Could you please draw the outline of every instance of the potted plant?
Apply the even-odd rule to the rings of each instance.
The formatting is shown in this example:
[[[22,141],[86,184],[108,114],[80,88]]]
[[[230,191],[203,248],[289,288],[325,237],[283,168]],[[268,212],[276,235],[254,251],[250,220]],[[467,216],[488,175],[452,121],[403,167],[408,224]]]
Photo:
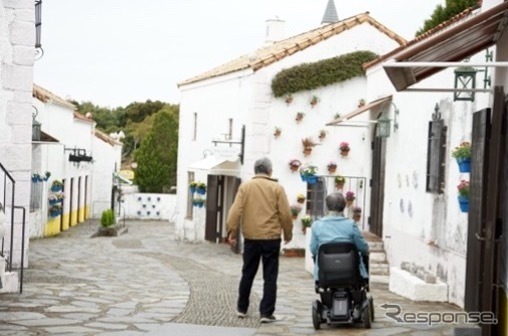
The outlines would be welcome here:
[[[458,191],[458,199],[460,208],[462,212],[468,212],[469,210],[469,198],[470,182],[466,180],[461,180],[461,181],[457,187]]]
[[[348,207],[351,206],[356,198],[355,195],[355,193],[351,191],[347,191],[345,195],[346,203],[346,204]]]
[[[343,157],[347,156],[350,150],[350,146],[349,146],[348,142],[341,142],[339,146],[340,153]]]
[[[307,156],[311,154],[312,152],[312,147],[316,146],[316,143],[309,137],[307,137],[302,139],[303,151],[304,155]]]
[[[470,172],[471,149],[471,144],[468,142],[462,142],[459,146],[455,147],[451,154],[456,160],[458,164],[460,173],[461,172]]]
[[[296,159],[293,159],[289,161],[289,166],[292,172],[298,171],[302,164],[300,160]]]
[[[58,204],[54,204],[50,206],[48,210],[50,218],[51,217],[57,217],[61,215],[62,211],[62,205]]]
[[[312,222],[312,218],[308,215],[304,215],[301,219],[302,227],[302,232],[305,233],[306,233],[306,229],[311,226]]]
[[[336,176],[334,180],[336,189],[342,190],[346,181],[345,177],[341,176]]]
[[[198,207],[201,208],[204,206],[205,200],[205,199],[198,195],[194,198],[193,199],[193,205]]]
[[[106,209],[108,210],[104,210],[101,215],[101,225],[103,228],[107,228],[114,225],[116,222],[115,214],[113,210],[111,209]]]
[[[297,112],[295,119],[296,122],[299,123],[301,122],[301,119],[302,121],[305,115],[305,113],[301,112]]]
[[[195,193],[197,189],[198,182],[194,181],[191,181],[189,184],[189,188],[191,193]]]
[[[326,137],[327,133],[327,131],[323,129],[319,131],[319,133],[318,138],[321,140],[319,141],[323,141]]]
[[[302,208],[303,207],[298,204],[294,204],[290,206],[290,208],[291,214],[293,219],[296,219],[298,215],[302,209]]]
[[[49,205],[53,205],[58,203],[58,199],[56,195],[57,194],[51,194],[48,198]]]
[[[337,163],[333,161],[330,161],[327,166],[328,172],[331,174],[335,173],[337,168]]]
[[[317,183],[317,178],[315,175],[317,171],[317,167],[315,166],[309,165],[300,169],[300,173],[302,181],[306,182],[309,184],[313,184]]]
[[[51,191],[56,192],[61,191],[63,188],[63,182],[59,180],[54,180],[52,183],[51,187]]]
[[[206,188],[207,188],[205,183],[201,182],[198,182],[197,186],[196,191],[198,194],[203,195],[206,193]]]
[[[301,204],[303,204],[305,202],[306,198],[303,194],[301,194],[301,193],[297,195],[297,202]]]
[[[310,101],[310,105],[313,107],[319,102],[319,98],[315,95],[311,97]]]
[[[288,105],[292,103],[293,99],[292,95],[291,94],[287,94],[289,95],[286,95],[285,100],[286,104]]]
[[[275,127],[274,132],[273,134],[275,138],[277,138],[281,135],[282,129],[279,127]]]
[[[358,108],[363,107],[366,103],[365,99],[361,98],[363,99],[359,99],[358,104]]]
[[[336,113],[334,116],[334,120],[336,120],[340,118],[341,116],[341,114],[340,113]]]
[[[353,219],[355,222],[359,222],[361,218],[362,208],[358,206],[354,206],[352,210],[353,214]]]

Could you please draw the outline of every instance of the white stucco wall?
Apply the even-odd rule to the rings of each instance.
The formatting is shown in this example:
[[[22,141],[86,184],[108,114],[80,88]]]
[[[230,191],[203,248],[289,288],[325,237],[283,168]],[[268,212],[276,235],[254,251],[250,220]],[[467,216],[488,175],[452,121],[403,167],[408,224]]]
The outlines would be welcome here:
[[[119,171],[121,166],[121,155],[122,145],[113,145],[95,136],[93,138],[93,149],[94,161],[92,169],[91,194],[91,200],[90,205],[91,207],[90,214],[92,218],[100,218],[103,211],[111,207],[111,199],[113,184],[113,174]]]
[[[193,219],[185,219],[188,192],[187,166],[203,157],[205,149],[213,149],[211,140],[228,131],[228,119],[233,118],[233,137],[236,141],[240,136],[241,125],[246,125],[245,162],[238,176],[243,180],[253,177],[253,162],[264,155],[270,157],[274,165],[274,175],[285,188],[290,202],[294,203],[297,193],[306,193],[305,185],[297,174],[291,173],[288,164],[289,160],[296,158],[319,167],[319,172],[327,174],[326,165],[332,159],[339,164],[338,174],[369,177],[371,168],[363,165],[362,160],[370,155],[370,144],[367,140],[367,128],[324,127],[326,123],[334,119],[336,113],[345,114],[357,108],[359,99],[365,98],[366,80],[360,77],[334,86],[295,94],[293,103],[287,106],[283,97],[274,98],[270,87],[272,78],[281,70],[304,62],[312,62],[359,50],[370,50],[380,54],[388,51],[397,46],[395,42],[368,24],[356,27],[277,62],[254,73],[248,70],[181,87],[179,155],[178,160],[178,189],[175,236],[181,239],[204,240],[204,209],[195,209]],[[311,135],[317,142],[320,129],[327,129],[329,135],[320,146],[315,147],[313,153],[309,158],[305,158],[302,151],[301,139]],[[305,247],[300,221],[295,222],[294,239],[290,247]],[[338,144],[343,141],[349,142],[352,148],[348,159],[342,159],[339,155]],[[300,124],[296,124],[294,117],[299,110],[308,114]],[[280,139],[273,139],[274,126],[282,127],[283,131]],[[194,179],[206,182],[206,171],[197,171]],[[198,116],[196,141],[192,140],[195,112]],[[309,101],[315,94],[321,101],[312,109]]]
[[[0,161],[15,180],[15,206],[21,206],[28,209],[30,197],[31,138],[31,118],[32,110],[31,103],[34,59],[35,51],[34,2],[29,0],[10,1],[0,0],[0,140]],[[13,267],[19,267],[21,261],[22,214],[17,209],[15,213]],[[5,246],[10,246],[10,228],[9,226],[5,241]],[[28,249],[28,235],[25,235],[25,253]],[[8,195],[7,207],[9,211],[12,205]],[[12,186],[8,185],[6,194],[10,195]],[[5,186],[0,186],[2,193]],[[27,215],[27,224],[30,219]],[[10,215],[7,220],[11,220]]]
[[[464,301],[468,214],[460,212],[457,199],[457,186],[461,179],[469,180],[469,174],[459,172],[456,161],[451,157],[451,151],[463,141],[471,141],[472,113],[489,106],[490,94],[476,94],[474,102],[453,102],[453,93],[421,92],[393,92],[393,102],[401,112],[396,116],[400,128],[387,139],[385,188],[384,199],[383,238],[390,267],[400,267],[401,262],[414,262],[436,275],[449,286],[448,300],[462,307]],[[440,195],[429,193],[425,191],[427,159],[428,124],[432,119],[436,103],[448,129],[445,160],[445,192]],[[369,94],[386,93],[393,88],[381,66],[368,70]],[[454,83],[454,69],[446,69],[412,87],[419,88],[452,88]],[[483,51],[471,60],[481,62],[484,58]],[[483,73],[478,73],[478,86],[482,85]],[[394,118],[393,109],[390,118]]]

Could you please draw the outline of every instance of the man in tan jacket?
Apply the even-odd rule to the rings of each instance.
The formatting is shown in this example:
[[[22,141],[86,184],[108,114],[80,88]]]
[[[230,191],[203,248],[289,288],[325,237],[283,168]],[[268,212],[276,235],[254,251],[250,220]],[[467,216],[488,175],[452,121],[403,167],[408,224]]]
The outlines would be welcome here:
[[[241,219],[241,229],[244,241],[242,275],[239,286],[239,295],[237,303],[237,315],[242,318],[246,316],[249,305],[249,299],[252,286],[260,261],[262,261],[263,267],[264,290],[259,309],[262,324],[276,321],[273,315],[275,309],[280,246],[282,233],[286,245],[292,238],[292,231],[293,225],[290,212],[290,208],[284,188],[276,180],[271,179],[272,169],[272,164],[269,158],[263,158],[256,161],[254,165],[255,176],[250,180],[240,185],[238,192],[230,209],[227,220],[228,240],[231,244],[235,244],[236,233]]]

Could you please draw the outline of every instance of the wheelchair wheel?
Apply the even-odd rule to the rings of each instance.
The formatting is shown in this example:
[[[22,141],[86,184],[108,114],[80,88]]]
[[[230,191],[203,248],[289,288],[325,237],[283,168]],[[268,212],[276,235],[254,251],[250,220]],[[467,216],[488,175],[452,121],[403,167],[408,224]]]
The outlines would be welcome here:
[[[316,300],[317,301],[313,302],[312,309],[312,318],[313,326],[315,330],[319,330],[320,329],[321,321],[321,304],[320,302]]]
[[[371,327],[372,318],[371,313],[372,309],[371,307],[370,300],[368,300],[367,307],[364,308],[362,312],[362,317],[363,327],[367,329],[370,329]]]

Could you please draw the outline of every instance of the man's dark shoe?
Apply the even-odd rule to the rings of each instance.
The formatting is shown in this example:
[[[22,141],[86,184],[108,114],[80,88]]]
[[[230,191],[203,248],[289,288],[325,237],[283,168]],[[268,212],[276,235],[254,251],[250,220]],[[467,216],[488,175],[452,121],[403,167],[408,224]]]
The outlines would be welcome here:
[[[262,323],[269,323],[276,322],[276,317],[272,315],[270,316],[261,316],[260,321]]]

